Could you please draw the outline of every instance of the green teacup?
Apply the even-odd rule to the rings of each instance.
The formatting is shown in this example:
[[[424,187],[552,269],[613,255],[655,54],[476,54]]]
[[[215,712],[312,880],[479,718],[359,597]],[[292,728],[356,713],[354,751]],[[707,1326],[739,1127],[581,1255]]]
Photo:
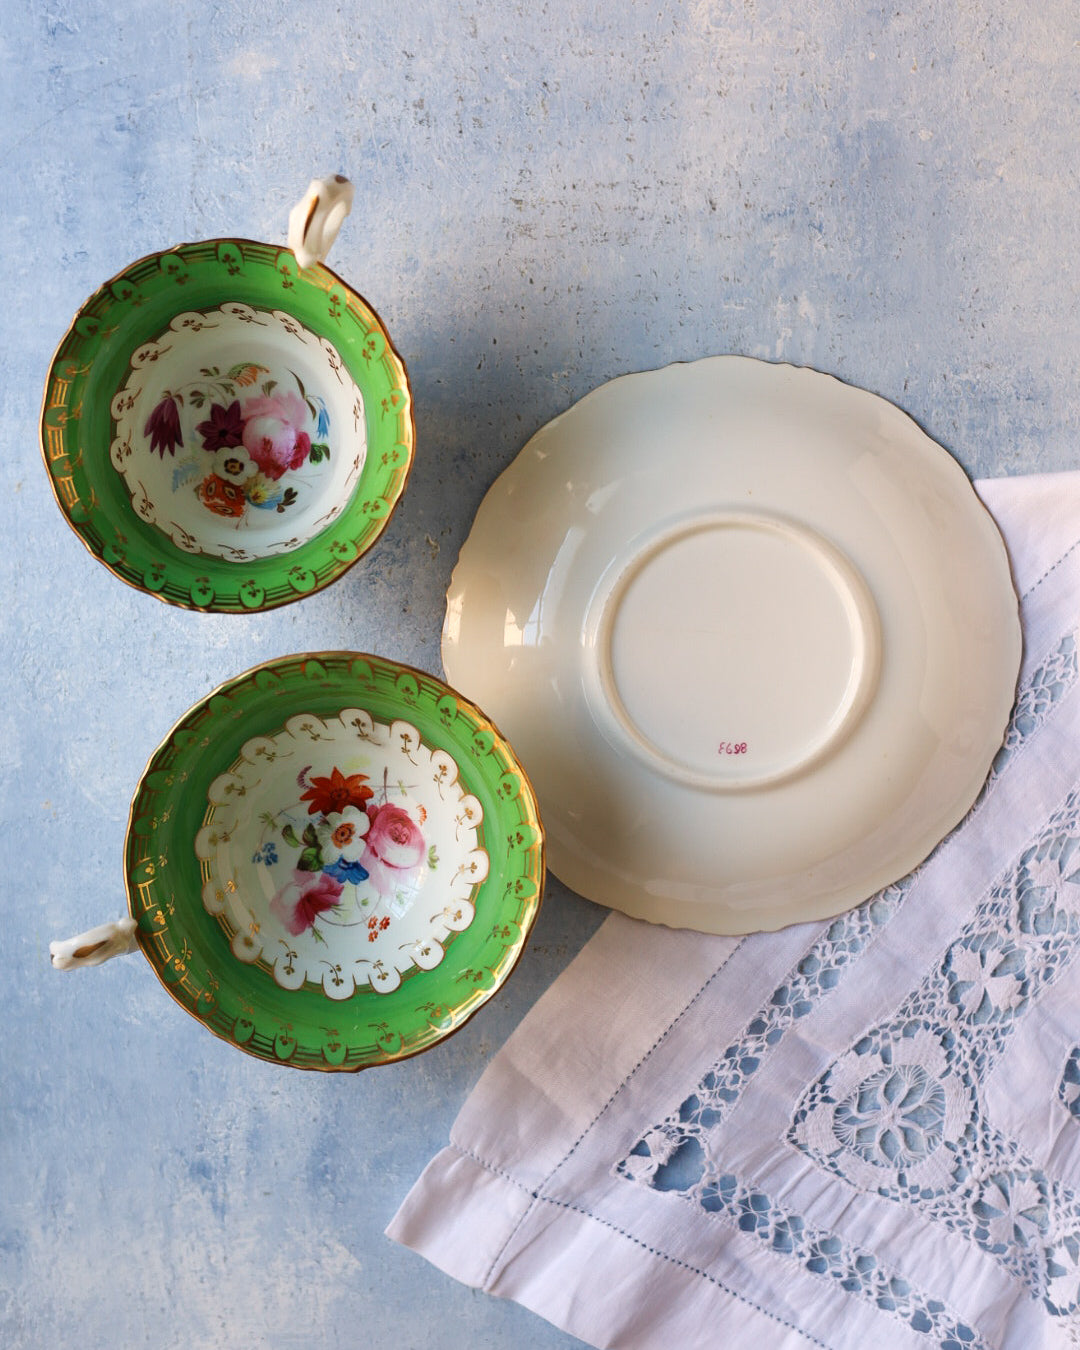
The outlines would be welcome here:
[[[179,606],[225,612],[246,612],[279,606],[328,585],[377,540],[404,488],[412,460],[415,432],[406,370],[378,317],[362,298],[317,260],[331,242],[351,197],[350,185],[341,179],[314,183],[291,217],[293,249],[233,238],[179,246],[135,262],[96,292],[81,308],[51,363],[41,421],[42,449],[59,506],[91,552],[124,581]]]
[[[127,916],[49,947],[56,968],[86,967],[139,947],[175,1000],[221,1039],[265,1060],[308,1069],[358,1069],[411,1056],[449,1035],[502,987],[523,951],[542,899],[545,840],[532,786],[511,749],[479,709],[431,675],[372,655],[326,651],[286,657],[248,671],[215,690],[180,719],[150,760],[132,802],[126,849]]]

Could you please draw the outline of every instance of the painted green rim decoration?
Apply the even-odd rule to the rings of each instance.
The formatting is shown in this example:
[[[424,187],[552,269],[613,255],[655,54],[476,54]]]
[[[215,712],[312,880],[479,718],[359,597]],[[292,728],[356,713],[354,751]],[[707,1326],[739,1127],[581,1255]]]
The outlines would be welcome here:
[[[349,568],[379,538],[405,486],[414,453],[415,429],[406,370],[376,313],[334,273],[320,264],[301,270],[289,249],[240,239],[221,239],[179,246],[137,261],[104,285],[83,305],[54,356],[45,390],[40,429],[43,455],[57,503],[90,552],[124,582],[178,606],[208,611],[242,613],[278,607],[327,586]],[[113,405],[140,349],[165,335],[177,315],[198,315],[223,306],[290,317],[336,353],[343,370],[362,394],[367,453],[346,503],[333,520],[287,551],[237,560],[184,549],[134,509],[130,487],[109,456],[117,426]]]
[[[125,861],[128,907],[137,924],[137,941],[168,993],[216,1036],[265,1061],[314,1070],[354,1070],[405,1059],[448,1037],[502,986],[520,958],[543,897],[544,835],[529,779],[494,725],[476,707],[431,675],[382,658],[352,651],[293,655],[250,670],[221,686],[183,716],[151,758],[131,805]],[[383,740],[402,740],[402,729],[417,734],[430,757],[419,753],[416,735],[404,743],[420,767],[412,775],[426,780],[429,800],[436,801],[426,769],[435,766],[435,777],[454,782],[459,823],[472,803],[471,819],[481,819],[468,847],[480,846],[491,863],[466,884],[473,916],[461,930],[444,935],[445,952],[433,969],[409,966],[388,993],[359,982],[346,998],[307,978],[299,987],[283,987],[267,963],[236,956],[237,945],[246,939],[217,913],[212,902],[214,870],[204,844],[217,812],[239,780],[229,776],[299,731],[298,721],[313,743],[329,725],[360,739],[380,725],[393,734]],[[330,779],[306,771],[297,779],[279,772],[280,781],[305,786],[304,804],[326,791]],[[452,892],[455,877],[426,875],[426,900]],[[374,936],[391,929],[390,909],[367,921]],[[246,865],[251,850],[241,829],[239,847]],[[295,763],[315,758],[305,743]],[[331,825],[359,812],[347,806]],[[452,800],[438,783],[438,800]]]

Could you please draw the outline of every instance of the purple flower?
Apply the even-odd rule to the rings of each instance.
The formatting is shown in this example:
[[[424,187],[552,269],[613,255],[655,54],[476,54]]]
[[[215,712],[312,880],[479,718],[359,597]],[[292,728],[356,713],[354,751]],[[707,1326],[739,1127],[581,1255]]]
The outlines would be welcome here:
[[[204,448],[208,451],[215,452],[221,449],[239,446],[242,442],[244,423],[238,399],[234,400],[227,408],[219,404],[211,405],[209,420],[198,423],[196,430],[203,439]]]
[[[174,456],[176,445],[184,445],[177,402],[171,394],[166,394],[155,407],[147,419],[144,429],[144,435],[150,436],[150,451],[157,450],[163,459],[166,450]]]

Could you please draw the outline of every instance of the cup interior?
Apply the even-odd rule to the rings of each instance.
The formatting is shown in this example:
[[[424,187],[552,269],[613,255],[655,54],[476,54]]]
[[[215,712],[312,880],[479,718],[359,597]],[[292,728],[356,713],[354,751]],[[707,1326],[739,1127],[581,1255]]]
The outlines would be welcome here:
[[[240,612],[287,603],[333,582],[378,539],[404,489],[412,461],[415,433],[407,373],[378,316],[362,298],[321,264],[300,270],[291,251],[245,240],[213,240],[151,255],[126,269],[86,301],[57,350],[46,386],[41,429],[43,452],[58,503],[90,552],[127,583],[185,607]]]

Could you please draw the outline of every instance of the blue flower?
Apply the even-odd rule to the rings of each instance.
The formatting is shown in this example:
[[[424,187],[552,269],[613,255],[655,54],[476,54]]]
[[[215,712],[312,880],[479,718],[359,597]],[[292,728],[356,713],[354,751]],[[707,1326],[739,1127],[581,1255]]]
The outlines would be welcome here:
[[[367,879],[369,875],[368,871],[357,861],[351,862],[340,856],[336,861],[324,866],[323,871],[343,884],[347,882],[357,885]]]
[[[323,400],[318,398],[319,410],[317,420],[316,434],[320,439],[328,434],[329,430],[329,415]]]

